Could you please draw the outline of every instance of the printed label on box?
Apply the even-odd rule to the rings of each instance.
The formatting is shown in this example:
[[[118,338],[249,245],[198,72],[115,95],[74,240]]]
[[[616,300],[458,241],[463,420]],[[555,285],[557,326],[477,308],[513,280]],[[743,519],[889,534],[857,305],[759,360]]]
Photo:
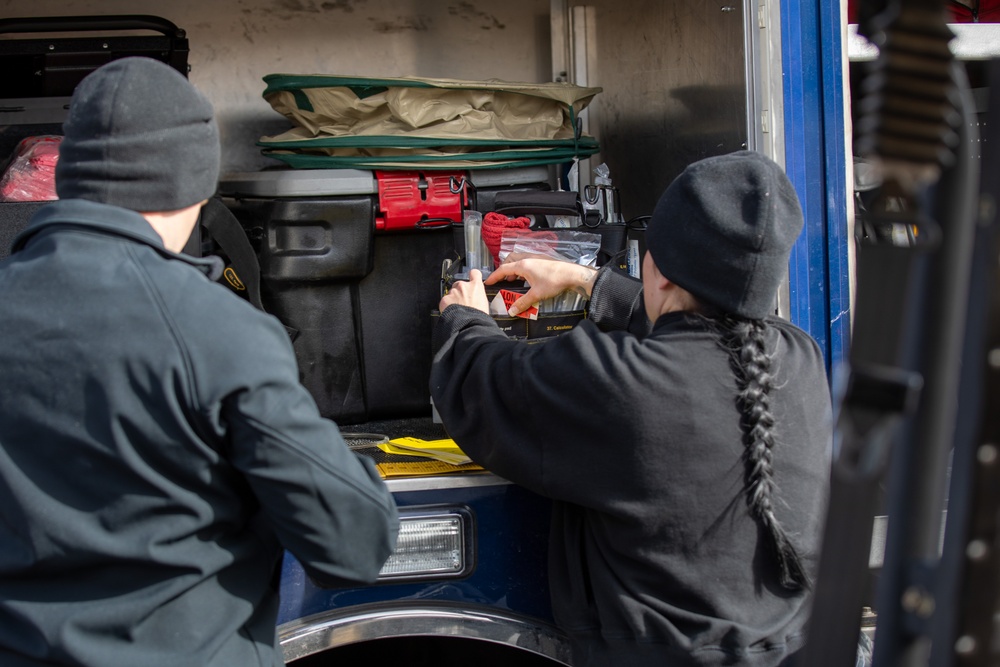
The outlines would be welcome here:
[[[523,295],[517,292],[504,289],[500,289],[493,301],[491,310],[496,314],[501,314],[496,311],[501,310],[503,314],[507,314],[515,301]],[[538,316],[538,307],[533,305],[523,312],[518,314],[518,317],[527,319],[536,320]]]

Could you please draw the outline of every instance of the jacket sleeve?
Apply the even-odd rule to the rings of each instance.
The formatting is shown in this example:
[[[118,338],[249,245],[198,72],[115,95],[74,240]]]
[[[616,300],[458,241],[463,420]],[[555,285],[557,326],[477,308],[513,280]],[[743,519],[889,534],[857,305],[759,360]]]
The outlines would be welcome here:
[[[196,369],[198,402],[204,411],[203,420],[223,444],[225,458],[242,474],[268,523],[284,547],[293,554],[318,585],[335,586],[346,582],[373,582],[395,544],[398,522],[396,503],[370,461],[349,451],[335,423],[321,417],[313,399],[299,381],[297,364],[288,337],[276,320],[248,307],[236,310],[241,326],[229,325],[225,344],[191,346]],[[215,355],[208,359],[205,349]]]
[[[513,371],[530,363],[530,345],[508,339],[489,316],[473,308],[453,304],[442,313],[434,328],[433,347],[436,353],[432,365],[430,383],[431,396],[448,433],[469,457],[495,474],[545,495],[541,448],[534,439],[522,442],[519,433],[522,429],[530,430],[535,415],[524,413],[521,408],[521,384]]]
[[[649,332],[651,325],[645,312],[642,283],[634,278],[616,271],[610,266],[605,266],[599,272],[593,288],[588,308],[588,318],[592,321],[603,331],[623,330],[641,336]]]
[[[556,499],[586,504],[592,477],[600,475],[613,453],[600,444],[616,437],[611,424],[595,418],[616,378],[615,373],[599,371],[603,360],[617,356],[615,337],[629,334],[602,334],[587,320],[570,331],[544,342],[530,343],[508,339],[488,315],[469,307],[454,305],[443,311],[434,331],[434,357],[431,372],[431,396],[449,434],[474,461],[500,476],[540,494]]]

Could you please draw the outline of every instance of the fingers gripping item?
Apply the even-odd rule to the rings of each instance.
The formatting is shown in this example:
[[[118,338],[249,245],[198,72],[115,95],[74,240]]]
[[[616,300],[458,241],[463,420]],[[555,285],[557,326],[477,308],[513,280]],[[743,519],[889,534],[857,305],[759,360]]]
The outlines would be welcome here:
[[[569,229],[560,229],[539,231],[508,229],[504,231],[501,243],[500,256],[502,260],[523,254],[535,255],[583,266],[596,267],[597,254],[600,248],[601,237],[596,234]],[[543,299],[537,305],[539,314],[571,312],[580,309],[584,296],[572,291],[563,292]],[[525,276],[529,283],[532,281]]]
[[[482,239],[492,255],[494,266],[498,266],[500,262],[499,255],[503,232],[507,229],[527,229],[532,222],[528,217],[522,216],[510,218],[503,214],[489,211],[484,217],[482,227]]]

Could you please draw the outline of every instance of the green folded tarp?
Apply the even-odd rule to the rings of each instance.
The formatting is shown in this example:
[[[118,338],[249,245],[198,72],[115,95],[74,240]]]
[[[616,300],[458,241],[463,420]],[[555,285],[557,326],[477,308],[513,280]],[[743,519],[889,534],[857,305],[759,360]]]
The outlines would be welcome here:
[[[279,135],[259,139],[264,154],[300,168],[348,167],[397,169],[502,167],[564,162],[598,152],[595,139],[576,133],[578,115],[601,89],[557,83],[536,84],[496,81],[466,81],[449,79],[393,78],[370,78],[343,76],[273,74],[263,77],[267,85],[263,95],[272,107],[294,123],[295,127]]]

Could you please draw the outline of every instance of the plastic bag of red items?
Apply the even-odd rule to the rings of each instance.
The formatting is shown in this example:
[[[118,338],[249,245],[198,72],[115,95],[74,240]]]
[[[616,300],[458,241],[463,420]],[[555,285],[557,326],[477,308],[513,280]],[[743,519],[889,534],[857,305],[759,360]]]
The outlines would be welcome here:
[[[59,145],[63,137],[52,135],[39,135],[25,138],[19,143],[7,168],[0,179],[0,201],[11,202],[49,201],[57,199],[55,188],[55,167],[58,160]]]

